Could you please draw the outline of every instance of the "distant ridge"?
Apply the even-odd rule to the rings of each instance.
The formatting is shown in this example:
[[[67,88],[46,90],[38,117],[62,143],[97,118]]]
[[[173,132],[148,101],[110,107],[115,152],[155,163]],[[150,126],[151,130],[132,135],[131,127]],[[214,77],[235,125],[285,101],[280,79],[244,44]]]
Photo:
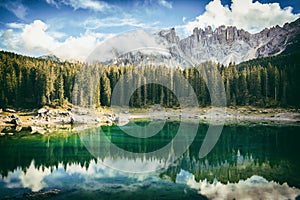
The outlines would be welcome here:
[[[289,51],[294,51],[290,47],[299,44],[300,26],[300,18],[291,23],[286,23],[283,27],[277,26],[270,28],[266,28],[258,33],[252,34],[242,29],[238,29],[234,26],[220,26],[214,30],[209,26],[204,29],[195,28],[192,35],[182,39],[178,37],[174,28],[167,30],[162,30],[155,33],[150,33],[144,30],[135,31],[120,35],[108,40],[97,47],[87,59],[88,62],[96,62],[119,65],[134,64],[136,65],[143,64],[145,58],[155,60],[156,63],[160,63],[164,59],[174,59],[180,62],[179,57],[189,60],[195,64],[211,61],[217,62],[222,64],[235,63],[240,63],[252,59],[271,56],[281,54],[288,46]],[[145,51],[141,50],[131,51],[134,49],[142,49],[153,48],[162,49],[163,55],[153,51]]]
[[[56,62],[63,62],[61,61],[63,60],[58,57],[52,54],[48,55],[44,55],[37,58],[41,59],[48,60]]]

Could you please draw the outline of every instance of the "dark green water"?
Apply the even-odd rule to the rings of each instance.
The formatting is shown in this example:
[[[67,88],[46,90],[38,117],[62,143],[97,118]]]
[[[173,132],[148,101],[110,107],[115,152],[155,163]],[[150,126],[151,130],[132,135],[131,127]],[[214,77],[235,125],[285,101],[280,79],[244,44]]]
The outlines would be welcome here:
[[[277,125],[249,123],[237,125],[228,125],[223,128],[222,134],[213,150],[204,158],[199,159],[199,151],[207,130],[208,126],[200,123],[196,137],[184,154],[174,161],[170,162],[170,157],[177,152],[172,143],[179,126],[179,122],[167,122],[162,130],[157,134],[149,138],[135,138],[126,134],[116,126],[105,126],[101,128],[105,136],[99,134],[100,127],[81,131],[72,130],[62,133],[54,133],[46,135],[32,135],[25,131],[13,136],[6,135],[0,138],[0,172],[2,176],[0,180],[0,198],[25,198],[31,195],[32,199],[50,197],[54,199],[64,199],[68,198],[77,199],[126,199],[131,198],[142,199],[205,199],[205,191],[198,191],[185,182],[188,177],[197,182],[207,179],[208,183],[237,183],[241,180],[245,180],[255,175],[261,177],[268,183],[275,182],[279,184],[287,183],[289,187],[300,188],[300,164],[299,153],[300,127],[295,125]],[[112,163],[120,169],[124,167],[124,171],[145,168],[145,170],[159,168],[159,170],[147,174],[129,173],[113,169],[106,165]],[[168,155],[158,155],[152,153],[168,144],[172,144]],[[190,137],[182,137],[177,145],[185,146]],[[128,129],[132,128],[132,122],[122,128]],[[145,126],[146,122],[139,122],[139,126]],[[58,190],[57,194],[50,194],[54,189]],[[114,150],[111,146],[117,146],[120,150]],[[186,122],[187,127],[192,122]],[[103,137],[108,138],[108,142]],[[134,152],[129,154],[125,152]]]

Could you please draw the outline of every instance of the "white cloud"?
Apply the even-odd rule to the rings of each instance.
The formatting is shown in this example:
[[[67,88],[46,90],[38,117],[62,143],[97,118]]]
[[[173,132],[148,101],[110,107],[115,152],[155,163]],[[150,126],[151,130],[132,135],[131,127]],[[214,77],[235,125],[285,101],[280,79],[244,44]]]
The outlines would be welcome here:
[[[100,19],[94,18],[90,18],[84,21],[82,24],[85,28],[90,29],[96,29],[106,27],[113,27],[128,26],[139,27],[143,27],[146,25],[142,23],[139,23],[136,19],[129,17],[130,18],[124,17],[120,18],[114,17],[110,17],[108,18]]]
[[[29,167],[26,171],[21,173],[20,177],[19,177],[22,183],[23,187],[28,188],[29,188],[34,192],[38,191],[42,189],[48,185],[44,182],[44,178],[49,175],[51,174],[51,172],[50,168],[46,168],[46,167],[42,169],[42,167],[39,168],[35,167],[34,162],[35,161],[32,161]]]
[[[14,23],[9,23],[8,22],[7,27],[14,29],[20,29],[24,28],[25,24],[21,23],[17,23],[13,22]]]
[[[53,5],[57,8],[59,8],[59,4],[54,0],[46,0],[47,3],[51,5]]]
[[[230,7],[221,5],[221,0],[214,0],[207,4],[204,13],[196,18],[194,21],[190,21],[185,27],[185,31],[190,34],[195,27],[203,28],[210,25],[215,28],[221,25],[234,26],[241,28],[253,33],[257,32],[261,30],[266,27],[271,27],[277,25],[283,26],[284,23],[293,21],[300,17],[300,14],[292,14],[292,7],[287,7],[282,9],[278,3],[271,3],[263,4],[257,1],[253,3],[252,0],[232,0],[232,3]]]
[[[26,25],[21,34],[21,39],[23,43],[23,47],[26,52],[33,53],[49,53],[55,48],[59,45],[57,41],[46,32],[48,28],[48,26],[43,22],[39,20],[35,20],[32,24]]]
[[[300,190],[294,187],[290,187],[287,183],[280,184],[273,181],[268,181],[263,177],[254,175],[249,178],[245,180],[240,180],[235,183],[229,183],[224,184],[220,182],[215,179],[213,183],[211,183],[205,179],[206,180],[195,181],[195,176],[187,171],[181,170],[180,169],[180,173],[176,175],[176,183],[185,184],[194,189],[198,190],[199,194],[206,196],[209,199],[294,199],[300,194]]]
[[[95,11],[99,11],[102,12],[107,10],[111,8],[111,6],[105,2],[104,1],[86,0],[64,0],[60,1],[52,0],[46,0],[47,3],[53,5],[58,8],[60,4],[62,4],[73,7],[76,10],[80,8],[83,9],[87,9]]]
[[[0,2],[0,6],[4,7],[5,8],[9,11],[11,12],[20,19],[24,20],[26,15],[27,15],[27,7],[24,6],[21,2],[17,1],[2,1],[4,2]]]
[[[66,34],[61,32],[55,31],[51,31],[50,33],[49,31],[49,35],[54,38],[57,39],[61,39],[67,36]]]
[[[10,51],[14,51],[20,53],[32,56],[38,56],[46,54],[53,54],[61,58],[66,59],[72,59],[77,60],[84,61],[91,51],[93,51],[100,43],[102,41],[109,37],[114,35],[110,34],[95,33],[91,31],[87,31],[83,34],[77,37],[70,36],[66,38],[66,34],[60,32],[54,31],[50,31],[47,24],[40,20],[35,20],[33,23],[24,25],[23,29],[16,31],[9,29],[1,33],[0,34],[0,45],[2,49]]]
[[[167,8],[172,9],[172,2],[169,2],[165,0],[158,0],[158,4]]]
[[[15,34],[14,35],[14,31],[11,29],[9,29],[5,31],[1,34],[0,39],[1,39],[0,42],[2,44],[1,46],[5,47],[4,50],[14,50],[18,52],[19,52],[19,45],[20,45],[19,41],[20,41],[19,37]]]
[[[91,52],[104,40],[109,37],[113,37],[113,34],[108,34],[96,33],[88,31],[86,31],[86,32],[78,37],[72,37],[72,36],[68,38],[63,42],[55,49],[53,51],[54,54],[61,58],[68,59],[68,60],[72,59],[77,60],[84,61]]]

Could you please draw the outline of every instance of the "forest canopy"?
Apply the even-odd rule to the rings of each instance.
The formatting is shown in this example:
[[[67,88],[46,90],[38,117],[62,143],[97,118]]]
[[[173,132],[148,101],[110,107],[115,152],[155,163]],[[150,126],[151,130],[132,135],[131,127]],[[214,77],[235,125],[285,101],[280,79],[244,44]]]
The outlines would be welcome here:
[[[148,83],[147,77],[156,76],[160,75],[168,78],[170,86],[174,85],[174,81],[177,77],[181,76],[186,78],[192,87],[197,97],[200,106],[207,106],[211,105],[211,98],[204,78],[210,77],[210,79],[217,77],[217,72],[221,75],[225,88],[225,92],[227,105],[240,106],[249,105],[265,107],[285,106],[300,107],[300,97],[299,90],[300,82],[299,53],[290,54],[252,60],[236,65],[233,62],[226,66],[209,62],[192,67],[183,69],[175,68],[170,68],[163,66],[145,66],[141,68],[134,66],[109,66],[97,64],[58,62],[36,58],[28,57],[8,52],[0,51],[0,107],[5,108],[9,107],[18,108],[35,108],[47,105],[61,106],[68,102],[85,106],[111,106],[111,97],[114,88],[118,81],[126,74],[126,82],[141,82],[143,86],[137,89],[130,98],[130,106],[135,107],[145,107],[152,104],[161,104],[167,107],[175,107],[179,106],[178,100],[172,91],[166,87],[158,84]],[[120,93],[120,98],[127,94],[126,88]],[[84,73],[83,79],[78,79],[78,75]],[[218,83],[214,80],[210,80],[214,85]]]

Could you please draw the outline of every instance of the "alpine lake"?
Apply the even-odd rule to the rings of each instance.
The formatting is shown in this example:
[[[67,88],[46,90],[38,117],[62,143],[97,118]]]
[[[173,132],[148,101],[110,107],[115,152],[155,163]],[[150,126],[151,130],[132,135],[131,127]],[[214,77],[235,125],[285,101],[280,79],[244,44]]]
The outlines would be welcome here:
[[[0,137],[0,170],[1,174],[0,183],[0,199],[164,199],[223,199],[244,197],[248,195],[252,198],[270,197],[270,199],[296,197],[300,195],[300,161],[299,156],[300,124],[289,124],[254,122],[241,122],[225,124],[221,134],[212,150],[205,156],[200,156],[199,152],[209,127],[208,123],[200,122],[184,122],[170,120],[165,122],[162,129],[156,134],[148,138],[130,136],[125,130],[130,130],[137,126],[146,127],[150,122],[142,120],[135,120],[121,127],[116,125],[85,128],[65,126],[48,134],[31,134],[26,128],[14,135],[7,135]],[[176,135],[180,126],[191,127],[195,125],[197,123],[196,133],[191,136],[188,127],[184,134],[176,139]],[[163,153],[156,151],[167,146],[167,150]]]

